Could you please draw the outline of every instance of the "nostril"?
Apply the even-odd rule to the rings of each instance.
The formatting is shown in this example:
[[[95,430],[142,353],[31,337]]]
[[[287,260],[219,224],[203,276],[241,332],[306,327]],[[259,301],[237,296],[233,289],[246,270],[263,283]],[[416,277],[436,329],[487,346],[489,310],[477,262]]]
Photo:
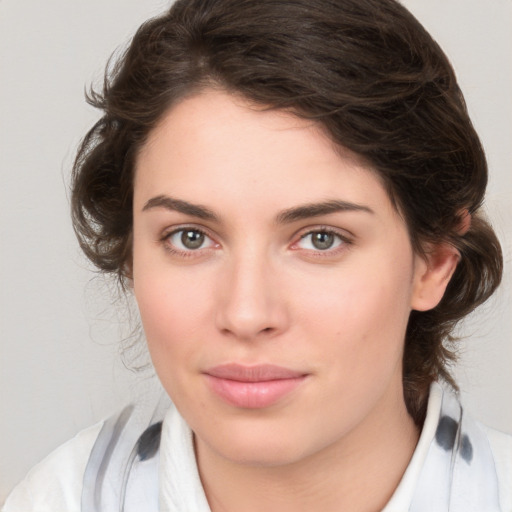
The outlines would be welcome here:
[[[276,329],[272,327],[268,327],[260,330],[255,331],[255,335],[256,337],[259,335],[265,334],[269,335],[275,332],[277,330]],[[224,329],[221,329],[222,334],[227,335],[241,336],[244,337],[243,334],[242,334],[235,329],[226,328],[222,328]],[[248,336],[251,337],[253,336]]]

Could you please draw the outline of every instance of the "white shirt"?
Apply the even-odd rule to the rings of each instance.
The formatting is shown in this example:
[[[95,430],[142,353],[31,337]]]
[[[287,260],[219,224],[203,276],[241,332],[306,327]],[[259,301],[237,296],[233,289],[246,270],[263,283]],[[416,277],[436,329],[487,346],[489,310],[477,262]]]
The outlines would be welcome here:
[[[161,512],[210,512],[201,482],[194,454],[192,432],[172,404],[166,412],[162,427],[159,454],[138,464],[130,475],[125,508],[126,512],[154,510]],[[2,512],[80,512],[83,498],[84,480],[90,457],[107,422],[102,422],[83,431],[56,450],[31,470],[27,476],[12,492],[5,504]],[[418,444],[399,485],[382,512],[405,512],[411,510],[439,512],[451,509],[435,499],[444,500],[442,492],[437,499],[429,486],[429,480],[436,488],[444,483],[445,478],[452,486],[452,475],[446,476],[435,458],[443,455],[446,448],[439,447],[440,426],[446,418],[445,414],[447,393],[437,383],[431,387],[426,418]],[[491,460],[496,472],[485,469],[478,478],[477,494],[471,496],[474,485],[468,486],[470,492],[459,487],[467,484],[463,473],[469,465],[463,461],[455,470],[459,476],[458,491],[447,490],[460,494],[454,497],[460,502],[468,494],[469,506],[475,501],[481,481],[489,476],[489,486],[496,480],[499,505],[493,509],[503,512],[512,512],[512,437],[482,426],[465,418],[464,428],[468,433],[473,427],[478,433],[469,435],[475,442],[475,436],[480,436],[484,444],[488,442]],[[478,462],[478,453],[467,452],[467,456]],[[99,510],[106,512],[115,508],[102,505]],[[110,492],[108,488],[103,488],[104,493]],[[488,512],[486,507],[478,512]]]

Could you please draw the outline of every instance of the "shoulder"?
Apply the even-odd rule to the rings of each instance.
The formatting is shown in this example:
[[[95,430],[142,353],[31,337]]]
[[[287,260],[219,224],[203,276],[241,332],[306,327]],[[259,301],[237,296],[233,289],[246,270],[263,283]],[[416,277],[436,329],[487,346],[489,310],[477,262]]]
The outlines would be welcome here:
[[[496,472],[498,478],[500,499],[502,510],[507,511],[512,511],[512,436],[478,423],[478,425],[486,435],[490,445],[493,456]]]
[[[27,475],[14,489],[9,496],[3,508],[3,512],[55,512],[62,511],[71,512],[80,511],[83,477],[92,448],[102,427],[103,421],[80,432],[73,438],[59,447],[34,467]]]
[[[434,383],[431,388],[426,418],[416,450],[398,488],[385,510],[390,512],[408,510],[418,512],[430,512],[434,510],[447,510],[461,512],[488,512],[493,511],[512,512],[512,436],[497,431],[481,425],[463,410],[457,397],[451,390]]]

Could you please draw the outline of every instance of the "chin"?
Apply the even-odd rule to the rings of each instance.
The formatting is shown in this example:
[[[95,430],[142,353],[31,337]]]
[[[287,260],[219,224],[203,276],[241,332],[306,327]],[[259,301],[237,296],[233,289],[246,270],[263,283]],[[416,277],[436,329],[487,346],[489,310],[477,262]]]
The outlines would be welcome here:
[[[218,451],[222,457],[234,464],[252,467],[279,467],[291,465],[301,460],[305,457],[305,453],[297,446],[285,445],[283,443],[266,441],[250,444],[246,443],[240,446],[238,443],[225,448],[221,447],[222,452]]]
[[[295,423],[291,425],[270,421],[266,417],[266,421],[239,421],[224,428],[216,428],[213,437],[211,429],[205,438],[199,437],[209,449],[231,463],[255,467],[274,467],[290,465],[302,460],[312,454],[322,450],[325,440],[312,438],[311,432],[299,432]],[[196,433],[196,445],[198,437]]]

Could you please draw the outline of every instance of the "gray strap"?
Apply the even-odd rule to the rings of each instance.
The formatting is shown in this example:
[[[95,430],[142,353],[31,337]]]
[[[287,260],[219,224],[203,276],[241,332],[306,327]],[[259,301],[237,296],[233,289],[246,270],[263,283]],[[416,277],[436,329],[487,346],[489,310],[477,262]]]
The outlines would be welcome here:
[[[102,427],[91,452],[84,475],[81,508],[82,512],[127,512],[144,510],[146,512],[158,512],[158,491],[159,453],[161,422],[171,401],[163,394],[157,401],[143,402],[135,406],[131,405],[107,420]]]
[[[97,438],[90,455],[84,475],[81,508],[82,512],[102,512],[102,496],[103,488],[107,472],[114,450],[127,423],[133,411],[133,406],[130,405],[125,408],[117,415],[113,416],[106,420]]]
[[[492,452],[486,435],[471,418],[467,417],[455,396],[448,391],[444,391],[440,415],[436,433],[429,450],[417,484],[409,512],[501,512],[499,501],[498,480]]]

